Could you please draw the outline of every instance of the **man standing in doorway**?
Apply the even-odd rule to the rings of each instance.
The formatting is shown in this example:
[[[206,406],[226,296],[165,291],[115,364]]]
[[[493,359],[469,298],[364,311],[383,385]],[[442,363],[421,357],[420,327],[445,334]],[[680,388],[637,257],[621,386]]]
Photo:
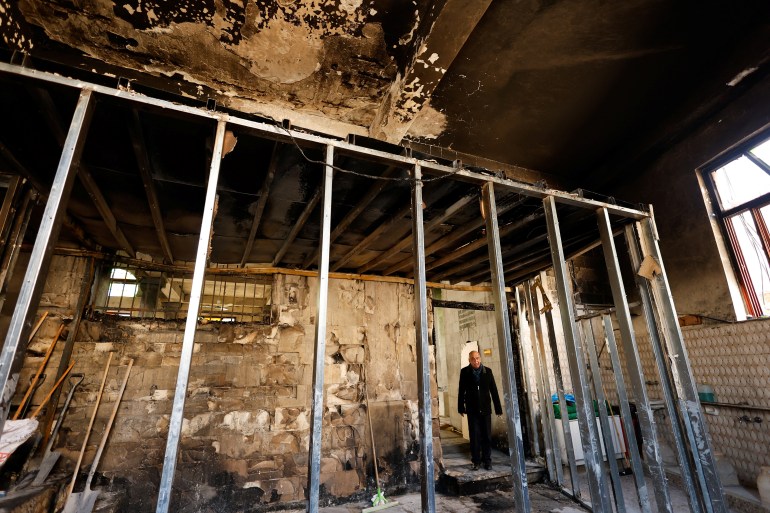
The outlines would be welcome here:
[[[482,365],[479,351],[472,351],[469,355],[469,365],[463,368],[460,373],[458,400],[458,410],[461,415],[467,414],[471,448],[472,470],[477,470],[481,463],[487,471],[491,469],[491,407],[493,402],[496,415],[502,415],[502,409],[494,378],[490,369]]]

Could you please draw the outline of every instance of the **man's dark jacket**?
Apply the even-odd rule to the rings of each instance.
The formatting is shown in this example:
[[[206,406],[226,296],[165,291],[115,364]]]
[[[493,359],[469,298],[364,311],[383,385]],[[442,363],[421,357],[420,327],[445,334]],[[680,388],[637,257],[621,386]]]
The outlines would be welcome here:
[[[458,411],[462,414],[491,414],[492,411],[491,406],[493,401],[496,415],[502,415],[502,409],[497,389],[493,375],[490,369],[482,365],[482,370],[478,386],[476,383],[473,374],[473,368],[469,365],[461,369],[459,382],[458,405]]]

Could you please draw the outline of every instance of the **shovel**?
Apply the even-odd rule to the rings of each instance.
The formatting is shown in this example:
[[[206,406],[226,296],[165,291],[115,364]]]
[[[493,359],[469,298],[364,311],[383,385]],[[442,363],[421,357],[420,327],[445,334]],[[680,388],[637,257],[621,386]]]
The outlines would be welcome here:
[[[119,407],[133,364],[133,359],[130,359],[125,376],[116,400],[110,417],[108,421],[101,441],[94,459],[91,465],[85,486],[84,491],[80,493],[71,493],[68,498],[62,513],[91,513],[93,509],[100,492],[97,490],[91,490],[91,483],[96,471],[101,456],[106,444],[108,436]]]
[[[84,379],[84,374],[74,374],[69,377],[71,385],[62,410],[58,417],[55,425],[43,454],[43,458],[36,476],[32,484],[35,486],[43,484],[43,483],[58,460],[61,454],[52,450],[53,445],[59,430],[76,388]]]

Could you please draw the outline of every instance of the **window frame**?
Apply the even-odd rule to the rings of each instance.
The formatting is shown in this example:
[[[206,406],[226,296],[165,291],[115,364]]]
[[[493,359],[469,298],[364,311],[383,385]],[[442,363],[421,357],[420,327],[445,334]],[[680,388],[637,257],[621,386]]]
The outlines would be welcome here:
[[[770,192],[729,208],[724,208],[714,177],[714,173],[739,158],[745,157],[770,177],[770,164],[753,154],[751,150],[770,140],[770,130],[765,129],[748,138],[699,169],[710,203],[710,212],[717,222],[737,283],[746,313],[749,317],[756,318],[765,316],[759,297],[743,255],[744,250],[740,245],[732,220],[750,211],[754,228],[760,240],[766,262],[770,267],[770,231],[761,212],[762,208],[770,206]]]

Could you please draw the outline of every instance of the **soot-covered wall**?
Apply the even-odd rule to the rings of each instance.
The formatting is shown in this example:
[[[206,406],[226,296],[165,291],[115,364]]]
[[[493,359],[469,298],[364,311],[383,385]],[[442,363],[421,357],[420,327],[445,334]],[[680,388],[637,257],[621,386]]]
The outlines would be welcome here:
[[[223,512],[275,503],[305,500],[306,489],[317,279],[276,274],[273,286],[273,321],[270,325],[214,323],[198,326],[171,509],[182,512],[193,505]],[[410,285],[371,282],[330,280],[321,467],[322,498],[326,503],[372,492],[374,479],[365,394],[369,395],[381,481],[392,490],[419,486],[419,436],[413,290]],[[57,470],[62,473],[72,468],[88,424],[108,353],[114,351],[112,367],[84,462],[85,470],[90,466],[130,357],[135,363],[99,471],[102,485],[115,493],[117,510],[154,511],[184,330],[184,322],[109,318],[81,322],[74,347],[75,372],[85,373],[85,379],[76,392],[55,447],[64,454]],[[30,347],[19,383],[27,384],[60,324],[70,319],[87,265],[83,259],[55,256],[41,308],[51,312]],[[52,385],[64,345],[61,340],[48,364],[47,379],[32,400],[36,405]],[[434,434],[438,432],[434,357],[431,353]],[[437,437],[434,446],[436,460],[441,456]],[[26,387],[20,386],[14,402],[18,402]]]

